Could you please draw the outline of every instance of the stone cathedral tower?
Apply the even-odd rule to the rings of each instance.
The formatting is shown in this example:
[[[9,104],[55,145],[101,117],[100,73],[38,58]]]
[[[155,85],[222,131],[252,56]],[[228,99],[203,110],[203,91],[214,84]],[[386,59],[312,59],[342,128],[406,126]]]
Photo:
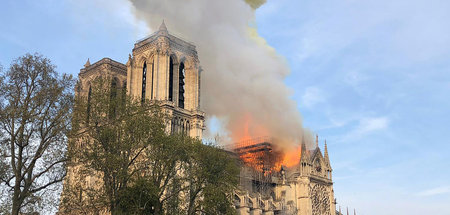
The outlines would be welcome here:
[[[128,94],[137,100],[157,103],[169,117],[166,126],[167,133],[180,133],[201,139],[205,124],[205,114],[200,108],[201,69],[195,46],[170,34],[163,22],[157,32],[135,43],[127,63],[125,64],[106,58],[92,64],[88,61],[80,71],[75,95],[87,98],[88,104],[91,93],[91,83],[99,77],[111,80],[111,87],[126,89]],[[297,215],[336,215],[332,175],[332,170],[326,143],[323,155],[318,145],[318,139],[316,135],[316,147],[312,149],[307,149],[304,141],[301,147],[299,164],[288,168],[282,167],[278,170],[267,168],[266,162],[261,155],[272,153],[273,140],[263,138],[250,141],[248,145],[243,145],[233,149],[229,149],[232,156],[241,159],[241,171],[239,177],[239,187],[233,195],[234,205],[238,215],[272,215],[276,214]],[[61,205],[59,214],[81,214],[81,212],[68,213],[65,209],[75,206],[80,210],[87,210],[91,214],[109,214],[106,210],[99,208],[87,209],[84,203],[92,200],[92,196],[83,191],[88,189],[101,189],[103,179],[97,174],[84,174],[86,169],[84,164],[75,162],[67,170],[67,175],[64,181],[64,188],[68,187],[79,191],[74,199],[72,193],[62,193],[69,201]],[[249,156],[263,166],[260,171],[242,161]]]
[[[188,134],[189,136],[202,138],[202,132],[204,129],[204,122],[205,114],[200,109],[200,80],[201,70],[195,46],[176,37],[170,34],[163,21],[158,31],[148,37],[138,41],[135,45],[127,63],[127,91],[135,98],[143,100],[158,101],[171,119],[167,126],[167,131],[171,133],[180,132]]]
[[[204,128],[205,113],[200,110],[200,80],[201,70],[195,46],[170,34],[163,22],[158,31],[148,37],[136,42],[126,65],[108,58],[104,58],[92,64],[88,60],[80,72],[75,94],[82,97],[87,98],[88,103],[91,95],[91,84],[98,78],[111,79],[111,87],[127,89],[127,93],[135,99],[157,103],[169,117],[166,126],[167,133],[180,133],[201,139]],[[86,209],[84,203],[91,198],[82,190],[94,189],[101,189],[102,179],[98,174],[83,175],[86,170],[83,164],[73,160],[73,165],[68,167],[66,176],[64,180],[64,187],[79,191],[76,198],[72,198],[74,193],[62,193],[62,197],[68,197],[66,202],[61,205],[58,214],[81,214],[82,210],[86,210],[90,214],[109,214],[105,209]],[[66,209],[76,205],[74,212],[67,213]]]

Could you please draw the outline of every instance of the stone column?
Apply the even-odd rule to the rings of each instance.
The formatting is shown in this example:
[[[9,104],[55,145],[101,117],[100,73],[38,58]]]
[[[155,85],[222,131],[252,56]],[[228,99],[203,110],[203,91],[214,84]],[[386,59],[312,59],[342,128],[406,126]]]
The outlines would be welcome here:
[[[310,183],[310,182],[309,178],[305,177],[301,177],[298,179],[297,190],[297,195],[298,201],[297,208],[299,213],[297,214],[302,215],[310,215],[312,214],[312,210],[311,199],[309,192],[310,188],[309,189]]]
[[[258,208],[255,208],[250,211],[250,215],[262,215],[262,209]]]
[[[126,89],[128,94],[130,95],[134,95],[131,93],[132,87],[132,79],[133,75],[132,72],[132,68],[133,62],[134,60],[130,58],[128,62],[127,63],[127,89]]]
[[[331,215],[335,215],[336,213],[336,208],[334,196],[334,191],[332,185],[328,186],[328,189],[330,196],[329,195],[330,201],[330,209]]]

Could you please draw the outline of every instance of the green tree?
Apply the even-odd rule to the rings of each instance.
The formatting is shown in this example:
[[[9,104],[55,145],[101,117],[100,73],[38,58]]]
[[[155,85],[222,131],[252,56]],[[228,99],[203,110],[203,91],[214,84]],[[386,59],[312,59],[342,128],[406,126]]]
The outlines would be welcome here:
[[[157,189],[152,182],[143,177],[138,177],[138,179],[133,182],[132,185],[121,191],[119,195],[120,200],[118,205],[120,213],[125,214],[130,214],[149,215],[155,213],[155,208],[158,203],[158,193]]]
[[[59,76],[50,60],[38,54],[27,54],[16,59],[5,74],[0,74],[0,142],[1,170],[2,174],[0,178],[2,184],[8,187],[11,205],[11,214],[16,215],[29,208],[33,209],[43,199],[39,198],[43,193],[61,182],[65,175],[66,149],[66,133],[70,127],[70,119],[73,101],[73,79],[67,75]]]
[[[148,186],[147,189],[153,192],[144,192],[149,195],[145,195],[140,191],[147,190],[141,187],[141,189],[129,188],[124,189],[126,194],[125,198],[130,204],[122,212],[128,214],[147,214],[143,212],[138,212],[142,207],[143,199],[151,199],[152,210],[152,214],[234,214],[235,212],[232,203],[231,195],[236,188],[238,181],[239,169],[237,165],[237,161],[230,153],[223,150],[212,145],[204,145],[200,140],[179,134],[162,136],[158,141],[152,142],[146,150],[144,159],[141,164],[147,167],[141,178],[145,178],[146,183],[139,186]]]
[[[232,154],[212,145],[204,145],[199,141],[195,141],[191,147],[191,160],[187,163],[186,170],[189,187],[188,192],[189,196],[187,214],[191,215],[200,213],[211,214],[234,214],[235,210],[232,204],[232,193],[237,187],[238,181],[239,169],[237,165],[237,161]]]
[[[72,166],[82,165],[84,174],[89,174],[102,182],[103,187],[92,187],[93,192],[97,193],[95,204],[106,207],[113,214],[119,213],[118,206],[120,202],[119,193],[127,187],[132,178],[142,171],[145,166],[139,164],[145,150],[151,143],[160,139],[164,135],[164,115],[159,111],[158,106],[139,102],[127,97],[125,92],[115,87],[110,78],[98,78],[92,84],[92,89],[89,100],[80,96],[76,98],[76,102],[73,120],[73,126],[70,150],[74,156]],[[71,210],[66,205],[65,210]],[[89,194],[89,189],[84,191]]]
[[[158,201],[155,207],[155,214],[165,214],[169,211],[173,214],[180,213],[179,204],[179,194],[187,189],[186,185],[184,184],[185,176],[183,173],[185,165],[189,160],[189,152],[191,144],[194,139],[181,135],[166,135],[157,141],[152,142],[149,148],[147,148],[145,152],[146,156],[142,163],[146,168],[144,175],[156,188]]]
[[[78,204],[66,204],[65,210],[69,212],[72,206],[79,213],[106,208],[113,214],[195,214],[199,213],[216,214],[233,214],[232,206],[230,197],[237,184],[238,169],[235,160],[226,152],[214,146],[202,144],[200,140],[180,134],[169,135],[165,131],[167,119],[160,109],[158,103],[137,102],[131,98],[124,92],[113,87],[112,79],[104,78],[93,82],[89,98],[77,97],[73,121],[73,133],[71,140],[70,150],[74,155],[71,167],[82,166],[84,170],[76,173],[81,179],[85,176],[96,176],[102,184],[101,189],[94,187],[90,190],[79,190],[82,185],[78,180],[74,181],[75,186],[69,187],[72,194],[64,199],[79,199]]]

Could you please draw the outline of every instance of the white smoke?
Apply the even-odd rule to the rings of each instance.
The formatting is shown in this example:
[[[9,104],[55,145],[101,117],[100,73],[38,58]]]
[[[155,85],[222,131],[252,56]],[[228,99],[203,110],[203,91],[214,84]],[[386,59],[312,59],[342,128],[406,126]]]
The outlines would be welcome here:
[[[199,55],[200,63],[204,71],[202,75],[201,105],[209,117],[215,117],[220,120],[233,142],[248,137],[245,133],[247,124],[249,137],[270,136],[279,140],[283,143],[300,143],[303,133],[301,118],[294,101],[289,99],[290,91],[283,82],[284,78],[289,74],[289,70],[283,59],[276,55],[273,49],[265,44],[264,39],[258,36],[254,28],[249,27],[249,23],[254,23],[254,10],[266,1],[264,0],[130,0],[134,7],[137,18],[145,21],[151,29],[157,29],[164,18],[169,32],[195,44]]]

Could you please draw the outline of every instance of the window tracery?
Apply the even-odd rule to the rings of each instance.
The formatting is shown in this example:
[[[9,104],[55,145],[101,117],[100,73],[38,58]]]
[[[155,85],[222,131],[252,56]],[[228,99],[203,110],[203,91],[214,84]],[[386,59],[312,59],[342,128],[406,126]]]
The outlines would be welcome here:
[[[315,184],[310,188],[310,192],[312,207],[312,214],[315,215],[331,215],[330,206],[330,196],[326,186],[319,184]]]
[[[146,62],[144,62],[142,74],[142,85],[141,100],[142,102],[145,101],[146,87],[147,70],[147,66]]]

